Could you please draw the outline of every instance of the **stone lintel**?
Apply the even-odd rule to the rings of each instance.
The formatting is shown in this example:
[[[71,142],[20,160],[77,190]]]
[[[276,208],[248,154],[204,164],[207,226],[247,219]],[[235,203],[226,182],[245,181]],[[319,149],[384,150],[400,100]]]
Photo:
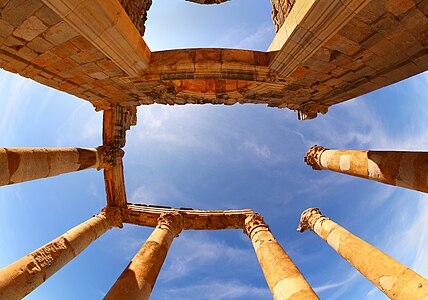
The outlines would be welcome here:
[[[158,219],[163,213],[176,212],[180,213],[183,217],[183,230],[213,230],[236,229],[242,229],[244,226],[244,221],[247,216],[253,214],[253,211],[249,209],[237,210],[199,210],[188,208],[175,208],[160,206],[155,206],[140,204],[128,204],[126,208],[122,208],[123,222],[135,225],[141,226],[156,227],[158,224]]]

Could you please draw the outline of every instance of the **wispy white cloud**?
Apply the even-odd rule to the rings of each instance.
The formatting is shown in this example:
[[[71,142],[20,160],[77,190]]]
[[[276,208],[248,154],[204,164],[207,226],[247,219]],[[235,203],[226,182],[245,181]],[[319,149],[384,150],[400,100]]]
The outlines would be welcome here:
[[[271,156],[271,152],[268,146],[264,144],[260,145],[254,141],[251,141],[245,140],[243,144],[239,147],[241,150],[248,151],[255,154],[258,157],[265,160],[269,159]]]
[[[143,184],[138,187],[132,191],[130,198],[130,202],[135,203],[147,204],[156,205],[173,205],[179,203],[182,205],[188,205],[192,202],[190,197],[186,197],[180,189],[173,184],[161,181],[159,181],[149,185]]]
[[[193,284],[189,286],[178,288],[172,288],[161,292],[158,299],[165,299],[172,300],[176,299],[185,300],[189,299],[190,300],[196,299],[203,300],[218,300],[235,299],[239,298],[244,299],[270,299],[272,296],[267,288],[258,287],[235,280],[236,281],[205,281],[207,282]]]
[[[275,34],[273,23],[269,22],[268,22],[260,24],[260,25],[255,32],[245,37],[235,45],[234,44],[234,48],[243,49],[253,49],[259,47],[259,45],[264,44],[268,41],[272,40],[272,38]]]
[[[19,122],[18,123],[20,113],[27,108],[28,104],[31,100],[30,94],[29,93],[33,84],[30,80],[17,75],[0,70],[0,110],[2,113],[0,120],[0,141],[3,145],[16,139],[15,138],[16,132],[13,130]]]
[[[165,267],[160,275],[161,280],[170,280],[183,277],[191,274],[192,270],[197,270],[203,267],[212,266],[220,262],[229,263],[243,267],[246,265],[253,265],[250,263],[254,258],[250,250],[251,249],[242,249],[232,247],[224,242],[213,239],[207,235],[193,234],[187,232],[175,241],[173,246],[175,255]]]
[[[314,291],[317,293],[319,293],[332,289],[336,289],[336,290],[341,287],[350,285],[358,276],[361,276],[361,274],[356,271],[353,271],[353,272],[349,274],[346,276],[344,276],[346,279],[342,281],[333,283],[327,283],[320,286],[314,287]]]

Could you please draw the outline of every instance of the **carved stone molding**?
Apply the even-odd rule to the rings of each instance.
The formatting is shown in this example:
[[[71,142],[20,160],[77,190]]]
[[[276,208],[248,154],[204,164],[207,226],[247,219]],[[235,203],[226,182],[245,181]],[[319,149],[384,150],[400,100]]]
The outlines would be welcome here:
[[[315,145],[314,146],[310,148],[307,152],[306,156],[304,157],[304,161],[315,170],[322,170],[321,162],[320,160],[322,153],[326,150],[330,150],[321,146]]]
[[[264,228],[265,230],[269,230],[269,226],[266,223],[261,215],[257,213],[253,213],[255,214],[250,215],[245,219],[244,228],[244,233],[248,235],[251,239],[253,233],[255,229],[260,228]]]
[[[297,229],[298,232],[303,232],[307,230],[314,230],[315,223],[320,219],[327,220],[329,219],[322,214],[318,208],[308,208],[302,213],[299,225]]]
[[[158,219],[158,223],[157,227],[163,229],[165,229],[169,231],[176,237],[178,237],[179,233],[183,230],[183,218],[181,214],[177,212],[170,212],[166,213],[162,213]]]
[[[121,213],[121,209],[118,207],[107,206],[102,210],[100,215],[105,217],[108,223],[111,227],[114,227],[123,228],[122,217]]]

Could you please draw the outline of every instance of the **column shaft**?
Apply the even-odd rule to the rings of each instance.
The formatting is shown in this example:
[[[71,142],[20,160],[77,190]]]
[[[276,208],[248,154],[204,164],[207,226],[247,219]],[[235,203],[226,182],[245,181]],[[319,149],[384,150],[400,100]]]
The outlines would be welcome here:
[[[266,280],[274,299],[279,300],[291,299],[295,300],[304,299],[319,299],[297,267],[276,240],[261,216],[257,213],[248,217],[245,221],[245,232],[250,237],[258,259]]]
[[[121,226],[117,214],[102,212],[83,223],[75,227],[64,234],[38,249],[8,266],[0,270],[0,299],[21,299],[35,289],[80,253],[95,240],[114,226]]]
[[[181,214],[176,213],[162,214],[158,221],[158,225],[154,230],[145,243],[119,277],[115,283],[106,295],[104,299],[112,300],[131,299],[141,300],[145,299],[149,299],[157,278],[173,240],[182,229],[183,223]]]
[[[90,168],[98,168],[99,160],[96,149],[70,148],[0,148],[0,186],[54,176],[65,173],[77,171]]]
[[[428,280],[373,246],[357,237],[321,214],[318,209],[311,208],[303,212],[298,231],[312,230],[323,239],[335,250],[369,280],[387,295],[390,299],[403,299],[410,300],[425,299],[428,295]]]
[[[319,146],[314,146],[308,152],[305,160],[309,165],[318,170],[325,169],[381,182],[387,184],[399,186],[424,192],[428,192],[428,152],[385,151],[342,150],[329,150]]]

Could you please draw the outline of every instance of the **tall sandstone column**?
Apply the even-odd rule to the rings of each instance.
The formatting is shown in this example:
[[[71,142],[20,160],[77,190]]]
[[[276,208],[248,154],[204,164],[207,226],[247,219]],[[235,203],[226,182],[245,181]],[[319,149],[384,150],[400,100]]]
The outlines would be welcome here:
[[[44,282],[51,276],[84,250],[88,246],[107,231],[113,227],[122,227],[120,212],[118,209],[107,209],[83,223],[75,227],[64,234],[38,249],[8,266],[0,270],[0,299],[21,299],[35,289]]]
[[[279,300],[291,299],[296,300],[303,299],[301,300],[319,299],[299,270],[276,240],[260,214],[252,214],[245,219],[244,232],[250,237],[258,259],[263,272],[274,299]]]
[[[100,158],[97,149],[87,148],[0,148],[0,186],[54,176],[65,173],[73,172],[91,168],[98,168],[100,163]]]
[[[377,181],[387,184],[399,186],[428,193],[428,152],[383,151],[347,150],[330,150],[320,146],[314,146],[306,153],[305,162],[315,170],[329,170],[342,173]]]
[[[309,208],[302,213],[298,231],[312,230],[328,243],[328,244],[350,263],[362,274],[390,298],[404,300],[416,300],[427,299],[428,295],[428,280],[371,245],[357,237],[326,217],[316,208]]]
[[[180,213],[164,213],[159,217],[157,226],[145,243],[119,277],[115,283],[107,294],[104,299],[112,300],[131,299],[140,300],[149,299],[159,273],[174,238],[182,231],[183,225],[183,219]]]

